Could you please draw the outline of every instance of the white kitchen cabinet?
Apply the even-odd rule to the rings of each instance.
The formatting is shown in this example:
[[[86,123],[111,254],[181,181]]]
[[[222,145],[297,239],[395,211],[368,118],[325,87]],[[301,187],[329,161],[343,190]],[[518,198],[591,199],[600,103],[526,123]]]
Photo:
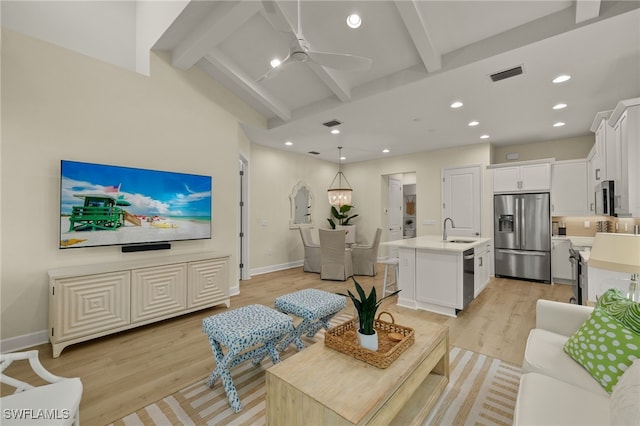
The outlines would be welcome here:
[[[590,129],[595,135],[595,143],[594,141],[595,153],[593,159],[594,175],[596,183],[606,180],[618,180],[620,176],[619,165],[619,148],[616,143],[613,127],[607,123],[613,111],[604,111],[596,114]]]
[[[551,166],[550,162],[537,163],[522,165],[498,166],[493,166],[493,189],[494,193],[515,192],[549,191],[551,188]]]
[[[616,183],[614,188],[616,213],[621,216],[627,216],[640,217],[640,169],[638,165],[640,161],[640,98],[634,98],[619,102],[609,120],[609,124],[613,127],[616,142],[620,150],[620,160],[619,164],[620,178]]]
[[[64,348],[73,344],[221,304],[230,307],[228,272],[229,255],[216,253],[194,253],[172,256],[163,256],[155,258],[62,268],[49,271],[49,314],[50,338],[54,358],[58,357]]]
[[[589,196],[588,167],[587,160],[568,160],[555,162],[553,168],[551,198],[552,202],[551,209],[552,216],[585,216],[591,214],[589,211]]]
[[[569,258],[570,254],[571,242],[569,239],[552,239],[551,265],[552,271],[553,282],[560,282],[569,283],[572,279],[572,266]]]
[[[588,207],[589,215],[595,215],[595,199],[596,185],[597,185],[595,177],[595,160],[594,160],[596,152],[595,145],[594,145],[591,150],[587,158],[587,172],[588,178],[587,182],[588,200]]]
[[[421,302],[424,302],[451,308],[462,308],[462,253],[442,253],[420,250],[416,250],[416,276],[421,278],[420,284],[416,286],[416,299]]]
[[[488,283],[491,275],[492,254],[491,243],[487,243],[480,246],[475,247],[475,259],[474,282],[474,298],[478,296],[484,289]]]

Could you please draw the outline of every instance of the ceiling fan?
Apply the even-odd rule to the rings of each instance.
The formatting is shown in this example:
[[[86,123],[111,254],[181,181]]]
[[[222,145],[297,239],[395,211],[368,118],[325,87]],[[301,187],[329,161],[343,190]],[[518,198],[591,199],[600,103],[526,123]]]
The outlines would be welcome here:
[[[270,78],[276,75],[286,65],[296,62],[312,62],[328,68],[345,71],[362,71],[367,70],[371,67],[372,59],[348,54],[320,52],[311,50],[310,45],[302,34],[300,17],[301,13],[300,8],[300,0],[297,3],[297,32],[290,23],[278,5],[275,0],[262,0],[263,6],[265,12],[264,16],[276,30],[287,32],[292,34],[294,38],[287,57],[277,66],[273,68],[256,81],[259,82]]]

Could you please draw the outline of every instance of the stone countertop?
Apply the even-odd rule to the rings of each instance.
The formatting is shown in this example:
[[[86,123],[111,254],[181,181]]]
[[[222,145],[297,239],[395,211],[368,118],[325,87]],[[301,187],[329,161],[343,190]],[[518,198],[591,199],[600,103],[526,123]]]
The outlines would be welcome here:
[[[456,237],[452,236],[448,238],[448,241],[442,241],[442,236],[432,235],[427,235],[418,237],[379,243],[385,245],[402,248],[420,249],[455,254],[464,252],[466,250],[491,242],[491,238],[467,237]],[[464,242],[450,242],[458,240],[466,241]]]
[[[553,236],[552,239],[557,240],[570,240],[573,246],[582,247],[591,247],[593,244],[594,237],[574,236]]]

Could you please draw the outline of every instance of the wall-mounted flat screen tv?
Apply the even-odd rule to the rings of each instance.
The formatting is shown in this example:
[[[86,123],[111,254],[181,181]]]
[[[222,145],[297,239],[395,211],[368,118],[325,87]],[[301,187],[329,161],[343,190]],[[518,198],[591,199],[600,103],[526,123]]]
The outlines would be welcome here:
[[[212,189],[212,178],[208,176],[61,160],[60,218],[60,249],[112,245],[135,245],[184,240],[211,239]]]

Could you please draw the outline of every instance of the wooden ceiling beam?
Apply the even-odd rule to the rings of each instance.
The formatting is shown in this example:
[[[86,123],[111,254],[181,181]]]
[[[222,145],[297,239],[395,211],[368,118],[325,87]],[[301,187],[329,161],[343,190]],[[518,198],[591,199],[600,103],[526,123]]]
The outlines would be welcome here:
[[[235,0],[237,1],[222,1],[198,26],[194,28],[172,52],[172,65],[183,70],[187,70],[205,56],[209,50],[214,48],[262,9],[261,2],[251,1]]]
[[[216,49],[212,49],[204,58],[211,65],[220,73],[262,104],[263,106],[271,111],[284,121],[290,121],[292,116],[291,110],[286,107],[282,102],[270,95],[244,71],[222,52]]]
[[[394,2],[420,56],[428,72],[432,72],[439,71],[442,67],[441,55],[432,41],[427,28],[421,14],[417,0],[406,1],[408,0],[397,0]]]
[[[576,24],[598,17],[600,13],[601,0],[576,0]]]

